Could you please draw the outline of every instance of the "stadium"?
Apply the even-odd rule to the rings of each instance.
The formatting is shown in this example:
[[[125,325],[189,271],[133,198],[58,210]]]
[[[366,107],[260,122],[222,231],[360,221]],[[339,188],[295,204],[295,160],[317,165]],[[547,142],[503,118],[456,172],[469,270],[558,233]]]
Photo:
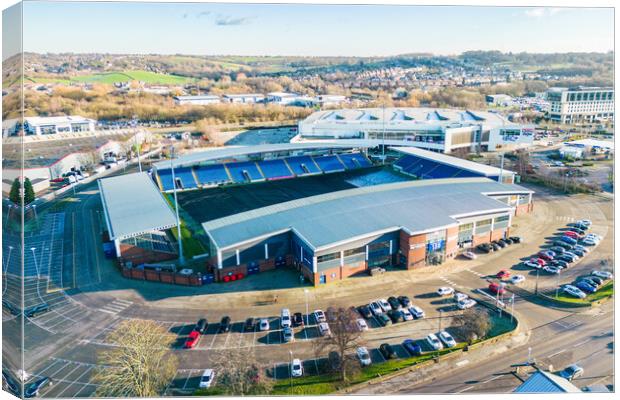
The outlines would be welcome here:
[[[227,147],[187,154],[175,159],[156,163],[151,174],[133,174],[100,180],[100,185],[110,239],[115,242],[117,256],[134,263],[159,261],[176,257],[174,240],[166,231],[176,226],[171,193],[176,192],[180,211],[186,225],[197,227],[204,247],[207,270],[217,282],[236,274],[251,275],[280,268],[294,268],[314,285],[332,282],[379,267],[391,269],[411,269],[440,264],[470,247],[507,236],[514,217],[533,209],[532,191],[514,183],[517,178],[513,172],[413,147],[389,145],[384,151],[376,140],[333,140],[328,143],[288,143],[253,146]],[[138,202],[135,197],[132,187],[141,189]]]
[[[298,124],[298,140],[311,141],[330,139],[376,139],[396,141],[403,145],[411,146],[444,153],[450,153],[460,149],[465,149],[469,152],[484,151],[493,151],[531,145],[533,141],[534,127],[512,123],[499,114],[494,112],[446,109],[424,108],[362,108],[319,111],[312,114]]]

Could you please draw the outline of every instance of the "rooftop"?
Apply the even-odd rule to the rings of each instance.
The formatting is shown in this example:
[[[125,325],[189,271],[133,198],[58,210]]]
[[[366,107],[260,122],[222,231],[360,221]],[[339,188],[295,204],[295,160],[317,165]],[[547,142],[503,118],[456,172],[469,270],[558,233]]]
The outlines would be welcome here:
[[[457,224],[456,218],[478,213],[505,213],[512,209],[505,204],[484,194],[533,193],[528,189],[515,185],[501,184],[486,178],[459,178],[450,179],[410,181],[344,190],[286,202],[241,213],[203,223],[203,227],[216,246],[222,249],[259,238],[291,230],[303,239],[309,246],[318,251],[345,242],[378,233],[403,229],[411,234],[431,229],[436,229]]]
[[[139,173],[127,174],[98,180],[107,226],[111,239],[123,239],[140,235],[151,231],[168,229],[176,226],[176,218],[174,213],[147,173]]]
[[[80,116],[56,116],[52,117],[25,117],[24,119],[30,126],[49,125],[61,124],[70,123],[81,123],[96,122],[95,120],[87,118]]]
[[[174,99],[187,100],[192,100],[211,99],[217,99],[220,97],[216,95],[185,95],[183,96],[174,96]]]
[[[516,393],[577,393],[577,392],[581,393],[581,390],[569,381],[557,375],[544,371],[539,370],[535,372],[524,382],[513,391]]]

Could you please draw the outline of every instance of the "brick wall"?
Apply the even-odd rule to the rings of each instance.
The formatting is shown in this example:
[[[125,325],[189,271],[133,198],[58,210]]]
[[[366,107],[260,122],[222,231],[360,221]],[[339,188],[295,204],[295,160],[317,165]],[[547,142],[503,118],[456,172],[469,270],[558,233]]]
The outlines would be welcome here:
[[[447,233],[446,235],[447,239],[446,244],[446,258],[452,258],[456,256],[459,250],[458,243],[458,234],[459,230],[458,226],[457,226],[446,229]]]
[[[121,253],[121,257],[126,261],[131,261],[133,265],[137,265],[147,263],[154,263],[172,260],[177,258],[176,254],[153,251],[127,244],[121,244],[120,247]]]
[[[424,266],[425,264],[425,256],[426,252],[425,248],[426,238],[426,234],[410,236],[402,230],[400,236],[400,250],[403,255],[405,255],[407,262],[406,268],[411,269]]]

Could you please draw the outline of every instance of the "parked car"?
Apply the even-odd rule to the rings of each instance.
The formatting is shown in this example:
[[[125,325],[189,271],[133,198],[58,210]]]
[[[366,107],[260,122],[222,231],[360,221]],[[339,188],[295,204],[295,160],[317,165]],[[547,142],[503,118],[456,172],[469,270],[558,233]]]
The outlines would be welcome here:
[[[591,280],[597,284],[597,286],[603,285],[604,281],[602,278],[595,276],[589,276],[587,277],[590,281]]]
[[[247,318],[244,324],[244,331],[254,331],[255,327],[255,323],[254,318],[250,317],[248,318]]]
[[[599,288],[597,287],[601,285],[597,283],[593,280],[587,277],[583,277],[585,278],[581,278],[580,280],[585,282],[590,285],[598,289]]]
[[[568,366],[565,369],[560,372],[560,376],[570,381],[577,378],[581,377],[584,373],[584,369],[580,366],[576,364],[572,364]]]
[[[611,279],[613,278],[613,274],[611,272],[605,271],[595,270],[590,273],[593,275],[599,277],[603,279]]]
[[[503,248],[507,247],[507,243],[503,242],[505,241],[496,240],[491,242],[492,245],[497,245],[501,248]]]
[[[587,247],[577,244],[577,246],[576,244],[572,250],[578,250],[586,254],[590,252],[590,251]]]
[[[284,343],[288,343],[294,341],[294,336],[293,331],[291,327],[286,327],[282,329],[282,338]]]
[[[554,266],[564,269],[568,268],[569,264],[569,263],[563,260],[559,259],[556,259],[552,261],[551,265]]]
[[[372,318],[373,314],[369,304],[367,304],[358,307],[358,311],[361,316],[367,319],[368,319]]]
[[[318,309],[313,312],[314,317],[317,322],[317,323],[326,322],[326,318],[325,314],[322,310]]]
[[[366,366],[371,365],[372,361],[368,349],[365,347],[358,347],[356,350],[356,354],[359,361],[362,366]]]
[[[477,257],[475,253],[471,251],[466,251],[462,253],[463,257],[464,257],[471,260],[475,260]]]
[[[541,259],[542,259],[546,261],[551,261],[554,259],[555,255],[555,253],[554,252],[552,256],[550,252],[542,251],[537,254],[537,256]]]
[[[598,242],[594,239],[590,237],[585,237],[587,238],[582,239],[581,243],[590,246],[594,246],[598,244]]]
[[[486,243],[484,243],[477,246],[476,249],[484,253],[489,253],[493,251],[493,247]]]
[[[583,291],[576,287],[572,285],[565,285],[562,289],[563,292],[571,296],[576,297],[582,299],[586,297],[586,295]]]
[[[184,348],[189,349],[193,348],[198,342],[200,337],[200,333],[196,330],[192,330],[185,341]]]
[[[456,346],[456,342],[454,339],[447,331],[443,330],[444,331],[439,332],[438,336],[441,341],[447,348],[451,348]]]
[[[303,314],[299,312],[293,314],[292,323],[293,327],[297,327],[304,326],[304,323]]]
[[[291,365],[291,376],[294,377],[299,377],[303,376],[303,367],[302,362],[298,359],[293,359]]]
[[[592,223],[591,220],[585,219],[584,219],[577,221],[577,224],[580,225],[588,227],[588,228],[591,227]]]
[[[221,320],[219,326],[218,332],[220,333],[227,332],[230,330],[231,322],[231,318],[228,316],[224,316]]]
[[[427,342],[433,350],[439,350],[443,349],[443,345],[442,344],[436,335],[432,333],[431,333],[427,335],[426,340]]]
[[[24,309],[24,316],[28,318],[33,318],[39,315],[47,312],[51,309],[47,303],[43,303]]]
[[[455,292],[455,293],[453,297],[456,302],[458,302],[462,300],[464,300],[468,298],[468,295],[465,294],[460,292]]]
[[[574,258],[575,257],[570,256],[565,253],[557,257],[557,260],[563,261],[569,264],[575,261]]]
[[[356,324],[357,328],[360,332],[363,331],[367,331],[369,328],[366,322],[363,318],[360,318],[356,320]]]
[[[446,296],[451,295],[454,293],[454,289],[451,287],[439,287],[436,293],[440,296]]]
[[[554,252],[557,255],[559,255],[565,252],[567,250],[560,246],[554,246],[549,249],[549,250]]]
[[[284,328],[290,328],[292,324],[290,311],[286,308],[285,308],[281,310],[281,314],[280,318],[281,322],[281,327]]]
[[[504,248],[512,244],[512,241],[509,241],[505,239],[501,239],[497,240],[497,243]]]
[[[199,383],[199,387],[202,388],[209,388],[213,384],[215,376],[215,373],[213,369],[205,369],[202,375]]]
[[[420,319],[425,317],[425,312],[419,307],[414,305],[410,307],[409,306],[409,310],[412,315],[417,319]]]
[[[510,277],[511,273],[507,270],[503,269],[505,270],[501,270],[496,274],[496,278],[501,279],[506,279]]]
[[[501,295],[505,293],[505,289],[503,284],[494,282],[489,284],[488,288],[491,293]]]
[[[264,318],[261,318],[259,322],[259,330],[262,331],[266,331],[270,330],[270,327],[268,319]]]
[[[202,334],[207,334],[208,322],[206,318],[203,318],[198,320],[194,328],[194,330],[195,330]]]
[[[541,266],[545,266],[547,263],[545,259],[535,257],[529,260],[537,263]]]
[[[559,240],[569,244],[573,246],[577,244],[577,240],[574,239],[567,236],[562,236]]]
[[[379,324],[384,327],[392,324],[392,322],[390,318],[385,314],[381,314],[376,317],[376,318]]]
[[[331,334],[331,332],[329,326],[327,322],[322,322],[318,324],[318,329],[321,336],[330,336]]]
[[[573,248],[574,247],[570,244],[560,240],[556,240],[552,243],[556,246],[558,246],[564,248],[565,250],[569,250]]]
[[[582,234],[581,236],[579,233],[572,231],[565,231],[563,235],[564,236],[569,237],[575,240],[578,240],[582,238]]]
[[[473,307],[476,305],[476,301],[472,299],[468,298],[467,298],[457,302],[457,307],[462,310],[468,309]]]
[[[543,270],[548,273],[553,274],[558,274],[561,272],[561,268],[549,265],[544,267],[543,266]]]
[[[409,298],[406,296],[399,296],[398,299],[400,303],[403,307],[409,307],[411,303]]]
[[[511,236],[510,239],[515,243],[521,243],[521,237],[517,236]]]
[[[404,347],[407,352],[413,356],[417,356],[422,354],[422,349],[420,345],[416,343],[413,339],[407,339],[402,342],[402,346]]]
[[[521,283],[525,281],[525,276],[521,275],[513,275],[509,280],[510,283],[515,285]]]
[[[370,305],[369,305],[372,312],[375,316],[379,316],[379,315],[383,314],[383,310],[379,303],[375,301],[375,302],[370,303]]]
[[[40,397],[40,391],[44,388],[48,386],[52,386],[53,384],[51,378],[47,377],[43,377],[38,379],[31,383],[25,388],[24,393],[24,397],[29,398],[36,397]]]
[[[396,353],[392,346],[388,343],[384,343],[379,346],[379,350],[384,358],[387,359],[391,359],[396,358]]]
[[[596,291],[596,287],[595,287],[591,285],[586,282],[582,281],[579,281],[574,285],[578,288],[584,292],[588,294],[594,293]]]
[[[398,310],[402,308],[402,306],[401,304],[396,297],[392,296],[390,296],[387,300],[391,308],[391,310]]]
[[[582,229],[578,227],[570,227],[569,226],[568,231],[574,232],[582,236],[586,234],[586,230]]]
[[[502,248],[498,243],[492,242],[490,244],[491,248],[492,246],[493,251],[497,251],[501,249]]]
[[[391,319],[393,323],[403,322],[404,321],[404,317],[403,313],[399,310],[391,310],[387,312],[388,317]]]
[[[537,262],[534,260],[530,260],[525,262],[524,261],[524,265],[530,268],[539,269],[541,268],[541,265]]]
[[[404,318],[405,321],[409,321],[414,319],[414,318],[410,311],[406,308],[401,308],[403,309],[399,310],[402,314]]]
[[[511,244],[516,243],[509,237],[505,237],[507,238],[500,239],[502,240],[508,244],[509,245],[513,245]]]
[[[392,309],[389,303],[384,299],[378,299],[377,302],[380,306],[382,308],[383,312],[387,312]]]

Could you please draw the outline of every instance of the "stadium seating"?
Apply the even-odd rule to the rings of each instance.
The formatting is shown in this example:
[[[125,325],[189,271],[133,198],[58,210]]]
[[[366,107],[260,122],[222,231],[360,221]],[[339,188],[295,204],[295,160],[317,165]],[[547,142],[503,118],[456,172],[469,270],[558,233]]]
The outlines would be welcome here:
[[[295,175],[300,176],[320,173],[321,172],[317,167],[311,157],[307,156],[296,156],[286,158],[286,162],[290,167],[295,174]]]
[[[293,173],[289,169],[283,159],[274,159],[272,160],[266,160],[258,162],[258,164],[266,179],[270,180],[290,178],[294,177]]]
[[[407,174],[423,179],[437,179],[459,177],[471,177],[482,176],[479,174],[453,166],[443,164],[430,160],[419,158],[414,156],[406,155],[399,159],[394,165],[398,169]]]
[[[239,183],[255,182],[260,181],[264,179],[257,167],[255,162],[247,162],[229,163],[225,164],[229,171],[234,182]]]
[[[225,183],[231,181],[223,165],[221,164],[212,164],[214,165],[201,166],[195,167],[195,173],[197,177],[200,184],[205,185],[211,185]]]
[[[197,184],[193,175],[191,167],[181,167],[179,168],[175,168],[174,172],[177,179],[181,181],[182,189],[189,189],[196,188]]]
[[[171,169],[163,169],[159,170],[158,168],[157,173],[159,177],[163,191],[167,191],[175,189],[174,188],[174,184],[172,178],[172,173]]]
[[[404,170],[418,160],[414,157],[407,155],[405,155],[399,159],[393,164],[396,169],[400,170]]]
[[[316,163],[322,171],[326,173],[335,172],[341,172],[345,170],[344,166],[337,157],[332,155],[332,156],[313,157]]]
[[[341,154],[337,156],[344,165],[346,169],[354,169],[373,166],[370,162],[363,154],[359,153],[347,153],[345,154]]]

